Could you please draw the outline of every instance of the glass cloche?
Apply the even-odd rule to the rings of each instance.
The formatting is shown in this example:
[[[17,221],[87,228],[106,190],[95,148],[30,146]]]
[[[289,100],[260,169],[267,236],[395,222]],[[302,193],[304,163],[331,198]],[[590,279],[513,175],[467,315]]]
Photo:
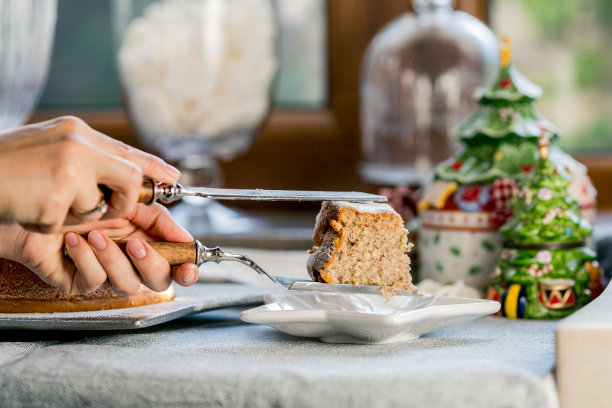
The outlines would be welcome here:
[[[490,29],[477,19],[465,13],[453,10],[451,0],[412,0],[414,13],[405,13],[385,26],[375,37],[366,51],[362,65],[360,90],[361,112],[362,148],[364,160],[360,167],[361,176],[368,182],[384,185],[421,185],[429,179],[434,166],[451,155],[457,147],[453,134],[453,127],[476,110],[473,94],[476,88],[492,83],[495,79],[499,60],[497,41]]]

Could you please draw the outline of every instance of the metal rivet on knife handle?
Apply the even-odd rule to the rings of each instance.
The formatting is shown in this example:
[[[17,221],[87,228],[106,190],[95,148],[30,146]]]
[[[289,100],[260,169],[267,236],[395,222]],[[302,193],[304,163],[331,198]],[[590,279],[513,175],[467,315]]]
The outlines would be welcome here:
[[[138,200],[139,203],[143,203],[147,205],[152,204],[155,200],[155,196],[156,182],[152,179],[148,177],[144,177],[141,189]]]

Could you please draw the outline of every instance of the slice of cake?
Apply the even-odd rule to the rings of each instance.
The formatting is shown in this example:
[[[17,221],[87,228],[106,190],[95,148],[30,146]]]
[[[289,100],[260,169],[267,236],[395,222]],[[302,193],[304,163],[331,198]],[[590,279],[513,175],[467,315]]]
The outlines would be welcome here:
[[[69,296],[62,289],[54,287],[44,282],[35,274],[23,265],[0,257],[0,313],[43,313],[87,311],[133,307],[173,300],[174,292],[173,286],[163,292],[154,292],[143,286],[135,293],[127,295],[121,295],[114,292],[107,283],[88,295],[81,295]]]
[[[403,220],[388,204],[376,203],[324,202],[317,217],[313,240],[315,245],[307,262],[308,271],[313,280],[333,284],[374,285],[379,286],[386,297],[399,293],[411,293],[415,287],[411,283],[409,250],[412,246],[409,242]]]

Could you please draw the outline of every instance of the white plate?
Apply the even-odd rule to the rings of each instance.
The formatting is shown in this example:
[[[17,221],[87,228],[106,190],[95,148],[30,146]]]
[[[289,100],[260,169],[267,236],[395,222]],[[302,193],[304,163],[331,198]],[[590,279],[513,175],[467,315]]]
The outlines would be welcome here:
[[[424,334],[455,324],[497,312],[500,308],[500,304],[494,301],[477,299],[430,296],[395,296],[388,303],[381,295],[327,293],[321,292],[285,292],[268,296],[265,305],[244,311],[240,316],[243,321],[270,326],[291,335],[305,337],[313,337],[329,343],[353,343],[368,344],[401,342],[415,339]]]

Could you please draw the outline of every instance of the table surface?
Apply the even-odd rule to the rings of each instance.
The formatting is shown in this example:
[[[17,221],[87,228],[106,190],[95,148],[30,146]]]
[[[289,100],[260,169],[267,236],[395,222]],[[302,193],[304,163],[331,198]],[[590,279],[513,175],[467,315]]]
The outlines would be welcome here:
[[[265,326],[247,324],[239,320],[239,309],[224,309],[201,313],[150,328],[126,331],[0,331],[0,407],[68,407],[72,406],[119,407],[225,406],[238,407],[319,407],[323,406],[378,407],[555,407],[559,405],[553,377],[556,363],[555,321],[529,321],[487,317],[434,332],[407,343],[383,345],[353,345],[325,344],[315,340],[292,337]],[[297,277],[304,276],[305,251],[244,250],[272,273]],[[202,278],[222,279],[261,284],[266,280],[241,265],[223,264],[202,267]],[[579,374],[584,381],[570,380],[582,389],[593,380],[591,373],[609,373],[607,360],[598,359],[591,364],[602,369]],[[579,316],[592,316],[591,309],[606,311],[603,321],[610,322],[609,304],[596,301],[582,310]],[[573,355],[584,348],[584,336],[579,336],[573,348],[563,348],[565,354]],[[565,364],[563,373],[578,372]],[[563,406],[577,406],[561,401]]]
[[[555,322],[510,320],[496,317],[487,317],[434,332],[407,343],[383,345],[356,345],[326,344],[315,340],[293,337],[264,326],[247,324],[239,320],[239,309],[224,309],[197,314],[161,325],[136,331],[2,331],[0,345],[0,407],[67,407],[71,406],[120,407],[224,406],[239,407],[411,407],[553,407],[557,405],[551,373],[555,364]]]

